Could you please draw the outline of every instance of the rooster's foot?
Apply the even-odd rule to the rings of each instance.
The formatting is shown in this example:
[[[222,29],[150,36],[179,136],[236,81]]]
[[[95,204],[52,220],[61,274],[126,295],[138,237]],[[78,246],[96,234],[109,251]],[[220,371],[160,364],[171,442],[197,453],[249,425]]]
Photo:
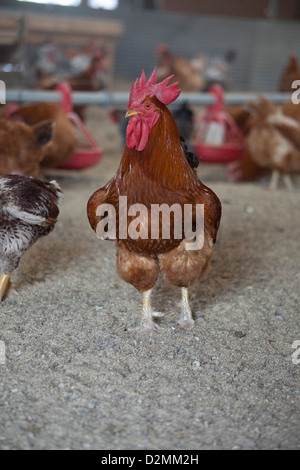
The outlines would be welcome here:
[[[188,327],[193,327],[195,324],[195,322],[193,318],[189,319],[183,318],[181,317],[178,322],[178,326],[182,329],[184,329]]]
[[[156,322],[152,320],[150,320],[146,322],[142,321],[139,327],[135,328],[138,333],[151,332],[159,333],[162,330]]]
[[[180,328],[185,328],[189,326],[194,326],[195,322],[193,318],[188,299],[188,289],[186,288],[182,288],[182,292],[181,311],[181,315],[178,324]]]
[[[154,318],[160,317],[164,316],[164,313],[159,312],[155,312],[152,310],[151,303],[151,288],[150,290],[144,291],[142,295],[143,295],[143,302],[142,319],[140,327],[139,326],[138,331],[153,331],[158,332],[160,328],[154,320]]]

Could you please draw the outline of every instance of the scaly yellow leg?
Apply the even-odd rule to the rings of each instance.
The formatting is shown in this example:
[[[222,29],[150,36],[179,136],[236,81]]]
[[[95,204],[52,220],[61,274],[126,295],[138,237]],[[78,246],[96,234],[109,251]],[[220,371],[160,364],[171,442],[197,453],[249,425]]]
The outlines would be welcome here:
[[[2,301],[5,296],[6,295],[10,280],[10,276],[8,275],[0,275],[0,301]]]
[[[142,319],[141,324],[139,328],[140,332],[142,330],[158,330],[158,325],[154,322],[153,317],[153,312],[151,306],[151,289],[142,293],[143,299],[143,304]]]
[[[171,312],[166,312],[162,313],[162,312],[153,311],[151,305],[151,295],[152,289],[148,289],[150,290],[145,291],[142,293],[143,301],[142,320],[140,326],[137,330],[141,332],[142,331],[153,331],[157,332],[161,329],[160,328],[156,322],[155,323],[154,318],[157,318],[162,317]]]
[[[194,321],[191,310],[189,305],[188,294],[188,289],[186,288],[181,288],[182,292],[181,311],[181,315],[178,323],[181,328],[184,328],[188,326],[193,326],[195,322]]]

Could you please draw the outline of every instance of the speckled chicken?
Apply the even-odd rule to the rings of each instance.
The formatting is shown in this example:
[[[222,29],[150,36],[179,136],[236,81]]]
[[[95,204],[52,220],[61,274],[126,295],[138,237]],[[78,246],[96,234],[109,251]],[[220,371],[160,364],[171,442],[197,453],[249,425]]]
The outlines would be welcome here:
[[[50,183],[43,182],[32,177],[27,177],[16,175],[0,175],[0,301],[4,298],[9,282],[10,274],[17,268],[22,255],[27,250],[40,238],[49,234],[53,229],[58,217],[59,211],[58,206],[60,202],[62,194],[58,185],[54,180]]]

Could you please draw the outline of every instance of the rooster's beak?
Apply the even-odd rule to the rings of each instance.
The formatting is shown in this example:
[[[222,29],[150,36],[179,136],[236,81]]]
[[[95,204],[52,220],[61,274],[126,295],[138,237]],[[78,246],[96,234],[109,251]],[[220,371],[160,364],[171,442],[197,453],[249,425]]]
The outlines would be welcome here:
[[[142,114],[142,112],[140,111],[134,110],[131,110],[127,111],[127,112],[125,116],[125,118],[131,117],[138,114]]]

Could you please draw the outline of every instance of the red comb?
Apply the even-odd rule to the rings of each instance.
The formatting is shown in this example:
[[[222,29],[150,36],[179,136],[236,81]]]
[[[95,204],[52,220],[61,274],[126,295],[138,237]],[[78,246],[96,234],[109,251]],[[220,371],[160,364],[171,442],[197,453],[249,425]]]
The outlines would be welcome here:
[[[168,82],[172,79],[174,75],[170,76],[160,83],[157,83],[157,71],[155,67],[153,72],[148,82],[143,69],[139,80],[137,77],[135,84],[131,86],[129,99],[128,108],[131,109],[137,106],[142,103],[146,96],[156,96],[159,101],[166,105],[170,104],[171,102],[175,101],[181,92],[181,89],[177,89],[178,82],[175,83],[167,87]]]

